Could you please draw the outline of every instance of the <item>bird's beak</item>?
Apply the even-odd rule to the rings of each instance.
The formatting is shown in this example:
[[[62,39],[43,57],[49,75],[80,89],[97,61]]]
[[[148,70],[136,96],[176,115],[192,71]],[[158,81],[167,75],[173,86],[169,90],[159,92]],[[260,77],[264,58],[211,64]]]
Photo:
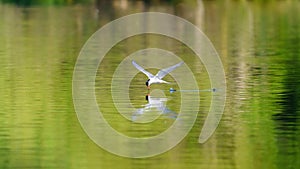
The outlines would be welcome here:
[[[150,90],[150,86],[147,86],[147,89]]]

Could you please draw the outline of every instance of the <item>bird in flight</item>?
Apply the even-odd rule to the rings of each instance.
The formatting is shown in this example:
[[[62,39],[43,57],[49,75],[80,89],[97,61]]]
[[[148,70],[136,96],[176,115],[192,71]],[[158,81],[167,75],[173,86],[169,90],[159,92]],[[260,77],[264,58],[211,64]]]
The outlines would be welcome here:
[[[145,84],[146,84],[147,88],[150,89],[150,85],[152,84],[159,83],[167,83],[167,84],[170,82],[167,82],[161,79],[164,77],[169,73],[175,69],[183,64],[185,62],[181,62],[179,63],[164,69],[162,69],[155,75],[154,75],[147,71],[139,65],[133,60],[132,59],[132,64],[140,71],[145,74],[148,78],[148,79]]]

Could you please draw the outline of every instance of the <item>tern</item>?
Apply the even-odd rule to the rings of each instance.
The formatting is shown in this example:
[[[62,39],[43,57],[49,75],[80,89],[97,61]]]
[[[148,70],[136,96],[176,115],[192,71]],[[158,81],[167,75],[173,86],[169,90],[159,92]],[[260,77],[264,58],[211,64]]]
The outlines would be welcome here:
[[[147,88],[150,89],[150,85],[152,84],[159,83],[165,83],[169,84],[170,83],[163,80],[161,79],[164,77],[169,73],[175,69],[183,64],[185,62],[181,62],[167,68],[163,69],[162,69],[155,75],[154,75],[147,71],[142,67],[139,65],[133,60],[132,59],[132,64],[140,71],[145,74],[148,78],[148,79],[145,84],[146,84]]]

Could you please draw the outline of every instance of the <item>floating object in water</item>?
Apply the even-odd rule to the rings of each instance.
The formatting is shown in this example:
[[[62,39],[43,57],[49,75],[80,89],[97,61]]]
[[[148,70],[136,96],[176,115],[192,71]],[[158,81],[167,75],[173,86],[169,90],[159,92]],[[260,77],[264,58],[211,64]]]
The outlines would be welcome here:
[[[180,92],[215,92],[218,90],[215,88],[203,90],[177,90],[173,88],[170,88],[169,91],[171,93],[173,93],[177,91]]]
[[[169,91],[171,92],[175,92],[176,90],[177,89],[170,88]]]

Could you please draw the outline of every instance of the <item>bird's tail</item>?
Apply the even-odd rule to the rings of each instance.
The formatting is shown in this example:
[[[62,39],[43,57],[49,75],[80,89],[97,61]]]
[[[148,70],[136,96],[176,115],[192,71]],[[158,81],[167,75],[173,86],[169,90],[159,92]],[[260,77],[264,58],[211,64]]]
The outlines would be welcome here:
[[[161,79],[161,83],[171,84],[172,83],[162,80]]]

